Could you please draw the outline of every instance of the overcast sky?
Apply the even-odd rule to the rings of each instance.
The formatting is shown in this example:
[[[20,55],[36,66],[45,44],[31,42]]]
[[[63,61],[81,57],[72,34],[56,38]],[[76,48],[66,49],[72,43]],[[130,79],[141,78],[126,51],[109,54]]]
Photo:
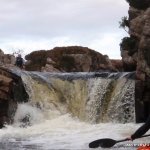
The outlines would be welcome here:
[[[119,28],[119,22],[123,16],[127,16],[128,12],[128,3],[124,0],[0,0],[0,48],[6,53],[11,53],[20,49],[24,51],[24,55],[28,54],[33,51],[43,49],[48,50],[53,48],[56,46],[73,46],[75,45],[88,47],[97,51],[103,54],[107,54],[111,58],[120,58],[120,51],[119,44],[122,38],[127,35],[125,31]]]

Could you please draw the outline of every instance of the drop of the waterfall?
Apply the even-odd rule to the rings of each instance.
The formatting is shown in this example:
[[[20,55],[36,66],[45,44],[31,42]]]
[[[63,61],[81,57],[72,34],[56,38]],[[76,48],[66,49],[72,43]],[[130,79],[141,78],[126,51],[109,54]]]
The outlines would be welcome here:
[[[18,108],[14,117],[14,125],[18,126],[23,127],[30,125],[33,125],[42,121],[44,117],[40,109],[39,109],[28,104],[18,104]]]

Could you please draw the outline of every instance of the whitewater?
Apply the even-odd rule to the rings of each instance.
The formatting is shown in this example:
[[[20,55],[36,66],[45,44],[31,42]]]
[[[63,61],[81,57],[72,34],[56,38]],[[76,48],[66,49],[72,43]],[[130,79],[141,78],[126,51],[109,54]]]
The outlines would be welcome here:
[[[69,114],[60,115],[59,112],[49,112],[49,118],[45,113],[40,110],[34,108],[27,104],[20,104],[15,117],[15,121],[13,125],[5,126],[7,127],[0,130],[0,149],[3,150],[53,150],[57,149],[61,150],[90,149],[88,145],[91,141],[102,138],[111,138],[117,140],[123,139],[127,137],[133,133],[141,124],[127,123],[128,124],[105,123],[95,124],[91,124],[79,121],[77,118],[74,118]],[[121,150],[136,150],[137,146],[143,143],[148,143],[150,139],[149,137],[145,138],[139,139],[132,142],[125,142],[117,144],[113,147],[108,149],[116,150],[120,149]],[[33,114],[31,118],[32,125],[23,127],[21,122],[19,122],[19,117],[25,113],[25,112],[29,112]],[[99,149],[105,149],[103,148],[96,148]]]
[[[91,141],[103,138],[109,138],[117,140],[123,139],[130,136],[141,124],[135,124],[134,97],[134,89],[135,83],[128,73],[118,74],[102,73],[75,73],[55,74],[32,72],[21,72],[21,78],[29,98],[28,102],[18,102],[16,111],[14,115],[13,124],[9,125],[6,124],[4,129],[0,129],[0,150],[53,150],[57,149],[62,150],[85,150],[90,149],[88,146]],[[118,150],[136,150],[139,144],[150,142],[150,138],[146,137],[133,141],[124,142],[116,144],[114,147],[107,149]],[[104,149],[99,147],[98,150]]]

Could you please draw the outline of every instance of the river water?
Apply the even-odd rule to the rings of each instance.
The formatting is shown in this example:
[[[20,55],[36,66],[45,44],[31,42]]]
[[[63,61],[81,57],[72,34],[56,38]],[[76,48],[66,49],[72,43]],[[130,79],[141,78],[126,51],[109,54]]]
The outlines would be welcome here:
[[[29,94],[29,99],[27,103],[18,103],[17,111],[14,116],[14,123],[11,125],[6,125],[6,127],[0,130],[0,150],[56,150],[54,149],[64,150],[91,149],[87,146],[91,141],[103,138],[111,138],[117,140],[123,139],[131,135],[141,124],[135,124],[134,99],[134,80],[129,77],[128,73],[116,74],[103,73],[101,74],[95,73],[51,74],[46,73],[44,74],[36,72],[21,72],[21,78],[27,93]],[[139,144],[150,142],[150,137],[149,137],[136,140],[132,142],[123,142],[108,149],[121,150],[136,150]],[[105,148],[96,148],[100,150]]]
[[[18,127],[21,125],[16,123],[1,130],[0,131],[0,149],[3,150],[53,150],[57,149],[62,150],[71,150],[90,149],[88,146],[89,142],[90,142],[97,139],[104,138],[111,138],[117,140],[123,139],[125,138],[135,131],[135,129],[139,127],[140,125],[136,125],[133,123],[121,124],[111,123],[107,123],[91,124],[79,121],[77,118],[72,118],[71,115],[67,114],[63,115],[54,114],[53,118],[45,119],[38,120],[38,124],[36,118],[33,119],[36,123],[31,126],[23,127]],[[137,145],[148,142],[150,141],[149,137],[145,138],[144,138],[130,142],[125,142],[118,144],[117,144],[113,147],[108,149],[116,150],[120,149],[121,150],[136,150]],[[34,112],[41,116],[40,112]],[[96,148],[99,149],[99,150],[105,148]]]

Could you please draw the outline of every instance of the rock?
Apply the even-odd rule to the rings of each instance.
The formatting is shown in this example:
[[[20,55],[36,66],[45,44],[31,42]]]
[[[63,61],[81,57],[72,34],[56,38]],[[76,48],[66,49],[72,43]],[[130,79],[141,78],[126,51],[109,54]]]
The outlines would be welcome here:
[[[10,119],[8,116],[8,113],[9,101],[11,101],[11,91],[10,89],[12,85],[12,79],[3,75],[0,75],[1,86],[0,87],[0,126],[2,127],[5,123],[5,122],[9,123],[10,122],[9,118]]]
[[[49,57],[48,56],[46,63],[49,64],[57,64]]]
[[[136,108],[135,107],[136,113],[136,120],[137,122],[141,122],[145,121],[147,117],[150,112],[150,89],[148,84],[150,84],[150,0],[137,1],[135,0],[131,1],[129,0],[130,5],[129,12],[129,31],[130,37],[127,37],[122,40],[121,47],[121,53],[123,64],[124,70],[127,71],[136,71],[135,95],[135,100],[136,100],[135,104]]]
[[[139,39],[140,39],[143,32],[143,24],[145,24],[145,18],[143,17],[144,15],[144,13],[141,13],[140,16],[138,16],[130,21],[130,30],[129,31],[130,35],[137,37]]]
[[[131,6],[137,9],[142,10],[146,10],[149,6],[150,8],[150,0],[126,0],[129,4]]]
[[[110,60],[113,67],[117,69],[117,70],[121,72],[122,70],[123,72],[123,64],[122,60],[118,60],[120,59],[116,60],[118,59],[112,59]]]
[[[136,60],[137,56],[136,58],[137,54],[138,53],[135,53],[131,56],[130,56],[128,51],[126,50],[122,50],[121,54],[123,65],[123,67],[125,71],[135,71],[136,70],[137,62]]]
[[[0,128],[2,128],[5,124],[9,124],[13,122],[13,118],[16,110],[17,108],[17,102],[25,102],[28,98],[28,97],[27,93],[26,93],[20,77],[12,73],[11,72],[8,68],[0,67]]]
[[[133,68],[132,71],[137,70],[137,76],[143,80],[143,76],[142,74],[144,73],[149,76],[150,76],[150,50],[149,52],[150,46],[150,8],[148,8],[145,10],[140,10],[136,8],[130,7],[129,12],[129,28],[130,40],[128,37],[128,45],[130,46],[123,48],[123,46],[122,45],[121,54],[123,63],[126,71],[131,71],[131,70],[127,68]],[[129,54],[130,50],[133,49],[132,54],[132,55]],[[141,76],[140,74],[141,71]],[[134,41],[134,45],[133,43]],[[126,49],[127,48],[129,49]]]
[[[54,68],[54,66],[50,64],[46,64],[44,68],[43,66],[41,69],[42,72],[61,72],[56,68]]]
[[[9,65],[14,66],[15,62],[15,56],[13,55],[8,54],[4,54],[4,53],[0,48],[0,65],[2,66]]]
[[[70,46],[68,47],[55,47],[54,49],[46,51],[44,50],[37,51],[33,52],[28,55],[25,56],[25,57],[27,61],[25,66],[26,70],[31,71],[36,71],[63,72],[83,72],[96,71],[103,70],[118,71],[118,70],[111,62],[108,57],[86,47],[74,46]]]
[[[133,7],[129,7],[129,12],[128,10],[129,17],[129,21],[130,21],[135,18],[141,15],[142,13],[143,15],[144,10],[140,10]]]

